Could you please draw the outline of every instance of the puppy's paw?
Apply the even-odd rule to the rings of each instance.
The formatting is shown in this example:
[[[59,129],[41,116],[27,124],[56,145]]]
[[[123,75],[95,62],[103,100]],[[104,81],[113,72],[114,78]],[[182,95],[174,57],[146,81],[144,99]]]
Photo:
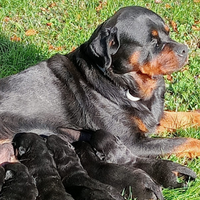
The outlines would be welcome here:
[[[133,173],[129,180],[130,182],[131,180],[131,184],[132,192],[131,190],[132,196],[132,198],[136,198],[138,200],[162,200],[164,199],[162,193],[160,185],[158,185],[147,173],[140,169],[136,169]],[[125,195],[125,197],[130,196],[130,187],[126,187],[124,191]]]
[[[171,161],[165,160],[158,160],[158,162],[156,162],[153,169],[154,169],[153,174],[150,175],[160,184],[167,188],[178,188],[187,186],[188,179],[189,180],[193,180],[196,178],[196,174],[192,170],[187,167],[177,163]]]

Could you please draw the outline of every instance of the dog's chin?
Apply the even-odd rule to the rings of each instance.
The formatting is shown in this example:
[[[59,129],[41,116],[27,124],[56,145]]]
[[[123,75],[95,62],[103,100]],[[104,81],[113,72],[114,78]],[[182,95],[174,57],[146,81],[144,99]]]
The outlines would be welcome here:
[[[179,71],[185,66],[188,64],[189,64],[189,56],[186,56],[185,59],[181,59],[179,62],[179,67],[173,72]]]

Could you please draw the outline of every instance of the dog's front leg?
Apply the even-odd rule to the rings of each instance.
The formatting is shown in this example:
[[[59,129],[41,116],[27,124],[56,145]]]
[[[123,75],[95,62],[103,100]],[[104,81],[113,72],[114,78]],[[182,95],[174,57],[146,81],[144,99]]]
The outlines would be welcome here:
[[[165,111],[164,114],[163,118],[162,118],[158,127],[157,128],[157,133],[161,133],[166,131],[170,132],[174,132],[178,129],[185,128],[193,127],[195,128],[200,127],[200,112],[196,111],[192,112],[173,112]]]

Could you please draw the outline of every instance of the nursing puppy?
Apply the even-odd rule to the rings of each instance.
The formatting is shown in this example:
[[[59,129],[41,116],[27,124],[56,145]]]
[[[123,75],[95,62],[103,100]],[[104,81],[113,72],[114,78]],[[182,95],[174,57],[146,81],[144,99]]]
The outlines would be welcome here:
[[[30,173],[36,180],[36,185],[38,189],[38,198],[36,199],[43,200],[74,200],[70,195],[66,193],[64,187],[62,183],[59,175],[57,171],[55,163],[46,146],[46,144],[42,137],[38,136],[37,134],[31,133],[20,133],[15,135],[13,141],[14,151],[16,156],[23,164],[27,166]]]
[[[5,170],[5,176],[4,183],[2,189],[0,193],[0,200],[36,200],[36,199],[38,195],[38,191],[36,187],[34,178],[30,175],[26,166],[20,163],[9,163],[4,166]]]
[[[76,151],[80,157],[81,163],[87,171],[90,176],[106,184],[111,185],[117,189],[122,192],[124,189],[125,196],[128,197],[130,192],[129,187],[132,188],[131,192],[133,198],[137,198],[137,200],[141,200],[148,199],[157,200],[157,199],[161,200],[165,198],[163,198],[160,186],[155,183],[143,170],[136,168],[129,168],[125,166],[109,163],[102,161],[96,156],[94,151],[88,143],[83,142],[75,145]]]
[[[46,144],[49,150],[52,154],[57,166],[58,171],[63,181],[63,183],[67,191],[72,194],[73,197],[77,200],[121,200],[123,199],[119,192],[110,186],[101,183],[89,177],[87,173],[83,168],[77,155],[76,154],[72,145],[66,142],[57,136],[52,135],[47,138]],[[89,160],[90,165],[92,165]]]
[[[151,158],[144,158],[133,155],[131,151],[115,136],[107,132],[101,131],[103,130],[99,130],[92,134],[91,133],[90,143],[92,147],[96,150],[96,155],[102,160],[109,163],[114,163],[124,165],[130,168],[134,167],[139,168],[143,170],[161,185],[165,187],[176,188],[185,186],[186,182],[189,178],[194,179],[196,178],[196,174],[192,170],[187,167],[171,161]],[[181,182],[178,182],[177,176],[183,176],[185,181]]]

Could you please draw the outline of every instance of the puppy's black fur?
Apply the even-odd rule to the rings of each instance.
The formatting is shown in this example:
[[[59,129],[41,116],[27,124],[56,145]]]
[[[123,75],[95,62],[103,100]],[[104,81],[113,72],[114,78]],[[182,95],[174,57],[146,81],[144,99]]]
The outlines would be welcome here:
[[[5,181],[3,185],[2,189],[0,193],[0,200],[36,200],[36,198],[38,195],[38,191],[36,187],[34,178],[30,175],[26,166],[20,163],[9,163],[4,165],[5,171]]]
[[[104,183],[111,185],[117,189],[122,192],[124,190],[126,196],[128,197],[130,192],[129,187],[131,187],[132,197],[139,200],[150,199],[155,200],[159,199],[160,200],[164,199],[161,192],[161,188],[142,170],[137,168],[129,168],[123,165],[119,165],[105,162],[100,160],[95,154],[95,153],[91,147],[88,143],[83,142],[75,147],[80,159],[83,166],[87,171],[90,176]]]
[[[46,200],[73,200],[73,199],[70,195],[66,193],[60,177],[57,171],[55,163],[46,146],[45,142],[43,138],[33,133],[19,133],[14,136],[13,143],[15,153],[17,157],[23,164],[27,166],[30,173],[36,180],[36,185],[38,189],[38,195],[37,199]]]
[[[131,169],[132,167],[139,168],[143,170],[153,178],[156,182],[165,187],[170,188],[184,187],[188,178],[195,179],[197,175],[191,170],[187,167],[171,161],[158,159],[147,158],[143,158],[133,155],[131,151],[116,137],[108,133],[99,130],[92,134],[90,141],[92,148],[96,150],[96,154],[100,160],[103,160],[108,163],[115,163],[123,165]],[[177,176],[183,176],[186,180],[182,182],[178,182]]]
[[[87,173],[83,168],[78,157],[75,152],[73,146],[67,142],[63,141],[60,137],[53,135],[47,138],[47,142],[46,143],[48,148],[52,153],[57,166],[58,171],[63,181],[66,190],[77,200],[113,200],[121,200],[123,199],[119,192],[110,186],[106,185],[103,184],[89,177]],[[92,162],[91,165],[92,167]]]

